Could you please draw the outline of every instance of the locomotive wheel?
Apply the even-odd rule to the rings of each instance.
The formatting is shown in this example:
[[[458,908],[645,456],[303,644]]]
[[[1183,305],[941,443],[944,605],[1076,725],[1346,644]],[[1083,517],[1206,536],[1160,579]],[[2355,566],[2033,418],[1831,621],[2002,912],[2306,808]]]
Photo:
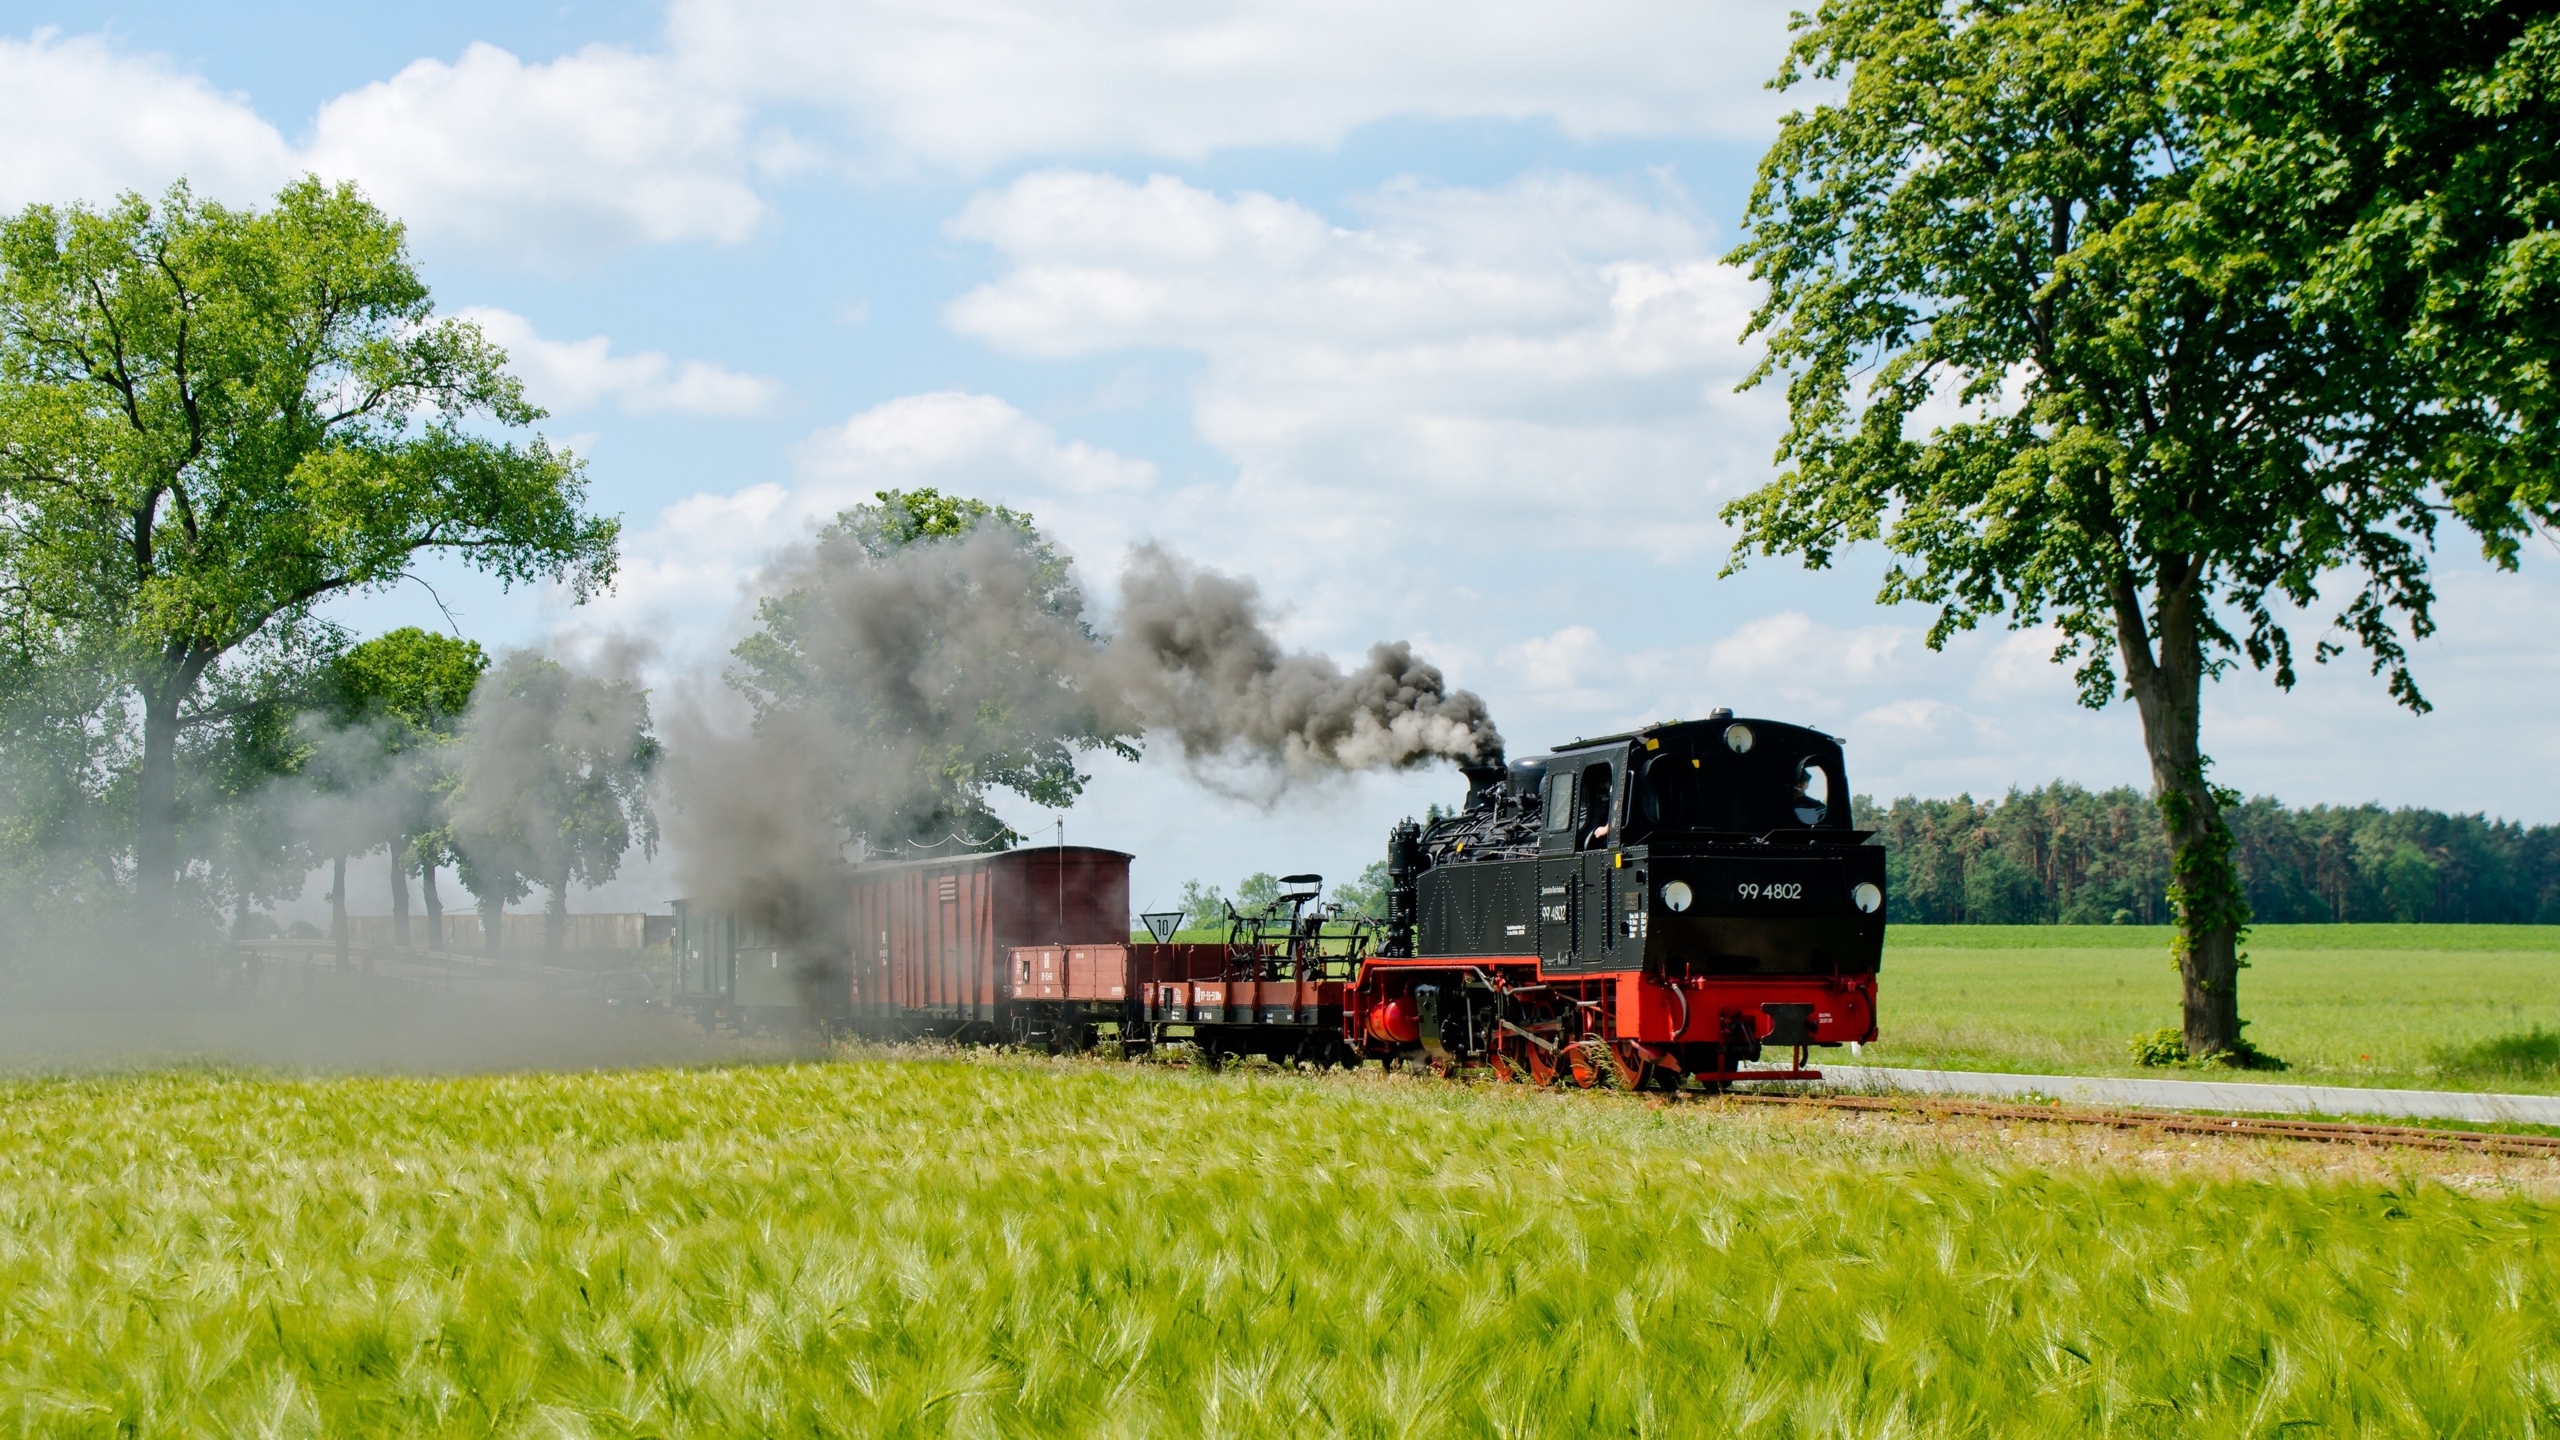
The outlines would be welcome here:
[[[1518,1083],[1523,1077],[1513,1066],[1503,1049],[1496,1047],[1489,1057],[1492,1071],[1497,1080],[1505,1084]]]
[[[1524,1048],[1530,1081],[1538,1087],[1551,1087],[1558,1082],[1558,1068],[1556,1056],[1540,1046],[1531,1043]]]
[[[1652,1067],[1641,1054],[1633,1049],[1632,1042],[1596,1042],[1608,1061],[1611,1074],[1619,1088],[1632,1091],[1643,1088]]]
[[[1565,1059],[1573,1082],[1578,1088],[1589,1089],[1598,1088],[1602,1084],[1604,1062],[1592,1053],[1597,1042],[1579,1042],[1566,1048]]]

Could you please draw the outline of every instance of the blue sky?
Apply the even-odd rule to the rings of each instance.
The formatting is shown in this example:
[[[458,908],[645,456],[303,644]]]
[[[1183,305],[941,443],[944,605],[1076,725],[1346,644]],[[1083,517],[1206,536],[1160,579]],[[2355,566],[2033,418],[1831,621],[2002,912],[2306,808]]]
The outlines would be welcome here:
[[[645,639],[665,706],[737,632],[761,558],[831,511],[886,485],[935,484],[1030,510],[1078,555],[1091,592],[1106,597],[1127,548],[1149,538],[1260,581],[1292,643],[1350,658],[1379,638],[1408,637],[1490,703],[1515,751],[1719,705],[1816,724],[1848,737],[1855,787],[1880,795],[1990,793],[2052,779],[2142,783],[2134,717],[2079,710],[2043,636],[1982,633],[1929,653],[1925,613],[1874,606],[1875,555],[1818,576],[1768,561],[1725,581],[1719,504],[1768,477],[1780,412],[1770,395],[1735,395],[1752,286],[1721,263],[1782,103],[1759,87],[1783,48],[1784,5],[1597,0],[1590,4],[1102,3],[684,0],[672,5],[52,5],[0,2],[0,207],[156,190],[180,174],[226,199],[255,200],[303,169],[354,179],[405,221],[441,307],[482,320],[591,466],[595,502],[626,519],[625,578],[583,611],[428,566],[421,584],[341,608],[359,629],[444,621],[495,645]],[[2519,576],[2493,575],[2456,539],[2441,556],[2442,634],[2415,649],[2436,714],[2409,718],[2353,663],[2316,671],[2289,697],[2242,672],[2209,697],[2206,742],[2225,782],[2297,803],[2381,800],[2560,822],[2556,550],[2537,543]],[[1067,836],[1137,851],[1141,902],[1257,869],[1356,872],[1394,818],[1458,791],[1448,774],[1364,778],[1273,795],[1247,775],[1206,786],[1163,757],[1101,769]],[[643,904],[667,892],[664,868],[641,869],[592,904]]]

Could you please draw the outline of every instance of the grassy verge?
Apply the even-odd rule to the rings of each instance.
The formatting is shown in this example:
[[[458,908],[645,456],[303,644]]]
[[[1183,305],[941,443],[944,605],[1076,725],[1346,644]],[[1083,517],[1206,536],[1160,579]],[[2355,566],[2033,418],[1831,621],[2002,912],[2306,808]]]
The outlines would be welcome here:
[[[2560,1029],[2560,926],[2268,926],[2251,934],[2240,1002],[2253,1042],[2289,1063],[2288,1071],[2240,1078],[2308,1083],[2560,1093],[2551,1032]],[[1905,927],[1890,931],[1880,999],[1885,1039],[1858,1058],[1880,1064],[2040,1073],[2177,1075],[2134,1066],[2125,1050],[2130,1037],[2177,1024],[2177,985],[2165,930],[2130,927]]]
[[[979,1061],[424,1080],[272,1080],[204,1073],[0,1086],[1,1401],[20,1432],[59,1435],[1845,1435],[2521,1434],[2560,1419],[2560,1210],[2529,1186],[2468,1195],[2421,1178],[2324,1179],[2247,1166],[2164,1171],[1951,1148],[1936,1132],[1400,1081]]]

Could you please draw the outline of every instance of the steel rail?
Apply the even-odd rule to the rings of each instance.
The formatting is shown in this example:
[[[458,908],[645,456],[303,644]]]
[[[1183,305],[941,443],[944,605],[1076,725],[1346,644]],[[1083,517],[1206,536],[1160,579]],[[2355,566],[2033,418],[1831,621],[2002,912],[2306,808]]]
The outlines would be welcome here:
[[[2467,1130],[2161,1111],[2010,1105],[1970,1101],[1869,1096],[1824,1096],[1728,1092],[1721,1100],[1751,1104],[1807,1106],[1867,1112],[1910,1113],[2191,1133],[2532,1156],[2560,1157],[2560,1137]]]

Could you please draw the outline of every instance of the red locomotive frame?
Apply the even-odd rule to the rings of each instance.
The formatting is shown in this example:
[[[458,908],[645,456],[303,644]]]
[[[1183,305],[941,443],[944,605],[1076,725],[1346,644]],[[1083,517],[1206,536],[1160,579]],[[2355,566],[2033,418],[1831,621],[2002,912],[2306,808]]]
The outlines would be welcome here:
[[[1720,1086],[1734,1081],[1818,1080],[1822,1074],[1807,1066],[1809,1047],[1875,1039],[1876,985],[1874,974],[1758,979],[1663,977],[1633,971],[1551,976],[1513,956],[1371,960],[1345,996],[1344,1036],[1365,1055],[1382,1059],[1420,1049],[1425,1064],[1446,1074],[1471,1058],[1426,1031],[1427,1016],[1414,992],[1437,981],[1442,995],[1460,983],[1500,1000],[1494,1041],[1482,1053],[1497,1077],[1546,1084],[1567,1080],[1586,1086],[1608,1080],[1627,1088],[1675,1088],[1685,1080]],[[1788,1066],[1741,1069],[1733,1057],[1758,1055],[1775,1037],[1793,1054]],[[1783,1023],[1798,1012],[1808,1021],[1800,1036]]]

